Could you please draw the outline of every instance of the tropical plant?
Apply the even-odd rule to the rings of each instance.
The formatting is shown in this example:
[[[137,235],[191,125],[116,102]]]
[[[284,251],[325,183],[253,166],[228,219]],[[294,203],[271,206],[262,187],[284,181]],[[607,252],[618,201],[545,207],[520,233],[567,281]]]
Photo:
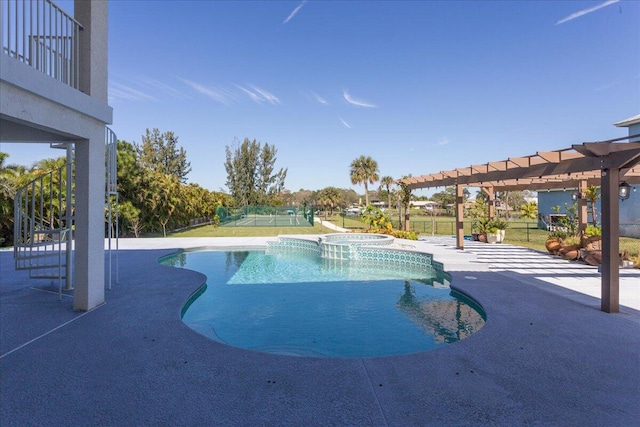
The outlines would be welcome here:
[[[585,229],[584,232],[584,236],[587,237],[597,236],[601,236],[602,232],[601,227],[592,224],[588,224]]]
[[[600,197],[600,192],[598,187],[594,186],[590,186],[585,190],[584,194],[590,208],[591,214],[592,223],[594,226],[598,224],[597,218],[596,205],[597,201]]]
[[[6,165],[6,159],[10,156],[6,153],[0,151],[0,245],[11,244],[13,240],[13,206],[16,190],[20,185],[20,179],[25,173],[24,167],[13,165]]]
[[[353,160],[350,166],[350,177],[352,184],[363,184],[365,191],[365,206],[369,206],[368,184],[374,184],[379,178],[378,173],[379,171],[377,162],[369,156],[363,155]]]
[[[529,219],[533,220],[537,218],[538,212],[538,206],[536,202],[527,202],[521,206],[520,213],[521,218]]]
[[[392,224],[387,212],[384,212],[375,206],[367,206],[362,214],[362,219],[365,224],[369,225],[369,229],[380,230],[392,230]]]
[[[497,230],[504,230],[509,227],[507,226],[509,225],[507,221],[499,218],[494,218],[489,221],[489,228],[493,228]]]

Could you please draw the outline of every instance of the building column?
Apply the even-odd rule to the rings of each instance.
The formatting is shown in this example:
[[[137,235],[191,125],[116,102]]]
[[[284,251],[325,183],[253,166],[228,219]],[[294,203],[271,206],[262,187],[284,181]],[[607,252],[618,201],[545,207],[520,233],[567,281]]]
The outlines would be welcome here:
[[[75,244],[74,309],[84,311],[92,309],[104,302],[104,276],[105,272],[104,259],[105,193],[105,164],[104,127],[97,125],[91,139],[76,142],[75,149],[76,174],[75,179]]]
[[[80,34],[79,80],[79,90],[107,104],[108,102],[108,1],[101,1],[74,0],[74,18],[83,25],[83,30]]]
[[[464,210],[463,185],[459,184],[456,184],[456,247],[459,249],[464,249],[464,222],[463,216]]]
[[[618,196],[619,174],[619,169],[602,169],[601,184],[602,197],[601,201],[602,217],[602,253],[601,276],[601,310],[608,313],[619,313],[619,307],[619,201]]]

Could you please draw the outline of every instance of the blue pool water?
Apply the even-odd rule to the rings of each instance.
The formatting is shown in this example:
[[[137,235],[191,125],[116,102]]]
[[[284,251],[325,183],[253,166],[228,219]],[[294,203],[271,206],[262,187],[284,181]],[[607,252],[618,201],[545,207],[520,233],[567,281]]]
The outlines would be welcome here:
[[[483,326],[484,318],[473,303],[448,289],[446,275],[416,269],[401,269],[397,266],[351,261],[328,260],[309,254],[273,254],[262,251],[200,251],[181,253],[162,262],[202,272],[207,276],[206,290],[190,301],[182,320],[194,330],[215,340],[237,347],[272,353],[321,357],[371,357],[404,354],[428,350],[465,338]]]

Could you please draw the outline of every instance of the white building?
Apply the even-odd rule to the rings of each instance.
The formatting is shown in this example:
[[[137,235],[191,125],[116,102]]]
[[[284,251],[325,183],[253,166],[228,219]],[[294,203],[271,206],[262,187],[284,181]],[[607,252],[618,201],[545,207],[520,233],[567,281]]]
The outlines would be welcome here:
[[[73,143],[75,151],[75,190],[74,219],[75,227],[74,310],[89,310],[104,302],[105,265],[104,260],[105,200],[105,125],[112,123],[112,110],[107,101],[107,1],[75,0],[73,18],[49,0],[2,0],[0,4],[0,20],[3,52],[0,56],[0,142],[45,143]]]

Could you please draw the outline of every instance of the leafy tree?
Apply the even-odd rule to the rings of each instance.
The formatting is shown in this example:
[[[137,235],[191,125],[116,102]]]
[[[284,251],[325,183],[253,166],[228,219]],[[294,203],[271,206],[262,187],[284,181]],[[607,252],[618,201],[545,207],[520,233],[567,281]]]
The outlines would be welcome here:
[[[325,212],[329,211],[329,213],[332,217],[333,211],[336,207],[342,207],[344,206],[342,197],[343,191],[335,187],[327,187],[317,192],[316,198],[316,203],[320,206],[324,207]]]
[[[509,212],[512,208],[516,208],[521,206],[526,203],[523,192],[521,191],[509,191],[507,192],[502,192],[497,194],[496,197],[501,200],[506,204],[506,216],[508,216]]]
[[[182,147],[178,148],[178,138],[171,130],[161,134],[156,127],[150,132],[148,128],[142,139],[142,144],[136,147],[142,167],[151,171],[174,176],[182,183],[186,183],[186,177],[191,170],[190,162],[187,161],[186,151]]]
[[[369,206],[368,184],[374,184],[379,178],[379,171],[377,162],[369,156],[363,155],[353,160],[350,166],[350,176],[352,184],[363,184],[365,191],[365,206]]]
[[[341,207],[347,207],[358,203],[359,198],[356,192],[352,189],[340,189],[341,193],[342,193],[341,198]]]
[[[387,196],[388,200],[388,207],[390,210],[391,206],[391,185],[393,185],[395,181],[391,176],[383,176],[380,180],[380,191],[382,192],[383,186],[386,191]]]
[[[438,202],[442,207],[446,207],[448,205],[455,204],[456,200],[456,190],[455,186],[449,186],[445,187],[444,191],[432,194],[432,200]]]
[[[284,183],[288,169],[282,169],[274,173],[277,150],[274,146],[267,143],[263,146],[255,140],[251,141],[246,137],[243,142],[235,147],[233,152],[229,146],[225,146],[226,156],[225,167],[227,174],[226,184],[231,194],[238,204],[244,206],[248,205],[269,204],[273,203],[284,188]]]
[[[139,192],[144,180],[144,176],[146,172],[138,158],[138,153],[134,145],[126,141],[117,140],[117,170],[118,192],[121,198],[128,200],[134,200],[138,198],[136,196]]]
[[[181,189],[178,179],[173,175],[155,173],[151,182],[150,193],[150,197],[152,212],[162,226],[163,236],[166,237],[167,225],[173,218],[174,215],[180,206],[182,200],[180,196]]]
[[[141,212],[138,208],[133,205],[131,201],[127,200],[119,203],[119,215],[123,220],[128,229],[133,233],[136,238],[138,238],[142,229],[142,225],[140,216]]]

